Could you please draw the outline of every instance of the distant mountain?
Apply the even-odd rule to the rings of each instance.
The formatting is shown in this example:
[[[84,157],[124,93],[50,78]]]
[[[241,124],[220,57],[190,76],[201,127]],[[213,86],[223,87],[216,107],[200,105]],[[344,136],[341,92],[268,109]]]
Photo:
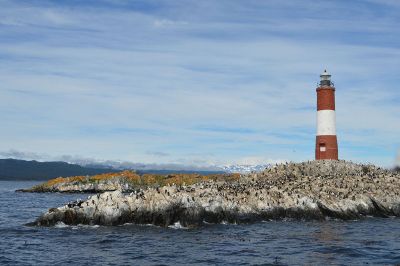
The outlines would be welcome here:
[[[212,174],[227,173],[241,173],[260,172],[264,170],[268,167],[270,167],[270,164],[262,164],[258,165],[244,164],[217,165],[201,166],[190,165],[174,164],[148,164],[127,162],[109,161],[102,162],[89,162],[91,163],[84,162],[75,162],[84,167],[119,169],[120,170],[133,169],[140,173],[157,173],[161,174],[176,173],[200,173],[204,175],[208,173]]]
[[[269,164],[257,165],[237,164],[239,165],[230,165],[220,166],[221,169],[226,172],[231,173],[244,173],[257,172],[261,172],[270,166]]]
[[[46,162],[30,161],[14,159],[0,159],[0,180],[46,180],[62,176],[63,177],[83,175],[94,175],[104,173],[118,172],[122,170],[136,170],[135,168],[129,167],[120,167],[116,168],[105,165],[98,164],[89,166],[85,166],[64,162]],[[162,175],[174,173],[184,173],[188,174],[193,173],[197,173],[203,175],[224,173],[223,170],[195,170],[159,169],[138,169],[136,173],[140,174],[149,173]]]
[[[47,162],[29,161],[13,159],[0,159],[0,180],[45,180],[62,176],[65,177],[69,176],[86,175],[92,175],[111,172],[117,172],[118,170],[107,168],[95,168],[83,167],[79,165],[66,163],[67,162]]]
[[[170,163],[139,163],[124,161],[113,161],[111,160],[101,161],[77,160],[69,161],[85,167],[98,168],[106,168],[122,170],[133,169],[139,171],[149,172],[160,171],[170,171],[183,173],[200,172],[209,172],[214,173],[223,172],[223,169],[217,166],[202,166],[186,164]]]

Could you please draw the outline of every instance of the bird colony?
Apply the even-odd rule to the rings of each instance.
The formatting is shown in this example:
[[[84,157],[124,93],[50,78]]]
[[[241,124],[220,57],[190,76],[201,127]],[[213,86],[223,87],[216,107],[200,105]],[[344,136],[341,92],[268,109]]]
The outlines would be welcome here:
[[[50,209],[30,225],[50,226],[61,222],[70,225],[84,224],[95,225],[119,225],[127,223],[167,226],[179,223],[185,227],[197,226],[207,223],[245,223],[264,220],[287,219],[313,220],[336,219],[357,219],[369,216],[388,217],[400,216],[400,173],[370,165],[364,165],[343,161],[322,160],[299,163],[288,163],[271,166],[262,172],[243,175],[237,181],[205,181],[188,186],[172,184],[160,187],[150,187],[146,189],[139,189],[129,194],[116,191],[89,196],[87,200],[72,202],[62,207]]]

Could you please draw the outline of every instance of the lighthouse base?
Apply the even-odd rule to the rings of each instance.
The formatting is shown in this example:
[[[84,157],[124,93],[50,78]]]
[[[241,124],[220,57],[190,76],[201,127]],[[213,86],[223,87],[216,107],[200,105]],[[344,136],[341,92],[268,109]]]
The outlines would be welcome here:
[[[338,151],[337,136],[335,135],[322,135],[316,137],[316,145],[315,156],[316,160],[338,160]]]

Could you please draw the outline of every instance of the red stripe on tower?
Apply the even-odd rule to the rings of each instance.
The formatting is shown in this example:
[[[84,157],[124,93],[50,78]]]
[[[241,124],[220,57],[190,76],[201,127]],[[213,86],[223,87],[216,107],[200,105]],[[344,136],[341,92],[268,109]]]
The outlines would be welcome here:
[[[320,75],[321,79],[318,89],[316,89],[317,93],[317,128],[316,145],[315,156],[316,160],[338,160],[338,148],[336,132],[336,125],[335,102],[335,88],[331,80],[331,75],[328,74],[326,70]]]

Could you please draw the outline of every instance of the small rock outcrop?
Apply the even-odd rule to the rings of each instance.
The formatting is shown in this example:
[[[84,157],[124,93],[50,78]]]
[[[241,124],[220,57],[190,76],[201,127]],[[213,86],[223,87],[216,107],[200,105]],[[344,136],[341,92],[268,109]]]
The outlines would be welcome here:
[[[342,219],[356,219],[366,216],[377,216],[381,217],[400,216],[400,174],[370,165],[363,165],[342,161],[312,161],[303,163],[290,163],[273,166],[260,173],[254,173],[242,176],[239,180],[221,181],[210,180],[187,186],[183,185],[170,185],[137,190],[129,194],[125,194],[120,191],[108,192],[91,196],[85,201],[74,202],[58,208],[52,208],[36,220],[31,225],[50,226],[60,222],[71,225],[82,224],[117,225],[126,223],[147,224],[166,226],[179,222],[184,226],[196,226],[205,222],[212,223],[228,222],[233,223],[243,223],[261,220],[289,218],[298,219],[324,219],[328,217]]]

